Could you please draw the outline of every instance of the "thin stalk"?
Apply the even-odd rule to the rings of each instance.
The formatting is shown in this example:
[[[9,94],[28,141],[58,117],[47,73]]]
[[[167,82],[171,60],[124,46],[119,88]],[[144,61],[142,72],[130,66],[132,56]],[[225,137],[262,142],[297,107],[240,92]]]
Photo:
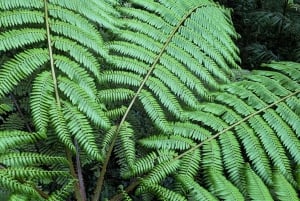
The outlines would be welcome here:
[[[59,94],[57,83],[56,75],[55,71],[53,54],[51,37],[50,30],[49,20],[48,11],[48,4],[47,0],[44,0],[44,4],[45,20],[46,30],[48,47],[50,62],[51,71],[52,77],[53,82],[55,91],[56,103],[57,104],[59,108],[61,108],[61,104]],[[71,151],[67,148],[64,150],[66,151],[66,155],[69,165],[70,172],[73,177],[76,178],[78,178],[77,177],[73,163],[72,159],[72,155]],[[85,201],[84,197],[81,193],[80,186],[78,181],[76,181],[74,185],[75,189],[75,196],[77,201]]]
[[[181,158],[197,149],[206,143],[216,138],[222,134],[230,130],[238,125],[239,125],[244,122],[256,115],[270,108],[287,99],[299,93],[300,93],[300,90],[297,91],[292,93],[287,96],[284,97],[265,107],[247,116],[241,120],[235,123],[223,130],[214,135],[207,139],[195,146],[179,155],[172,160],[176,160]]]
[[[206,143],[216,138],[230,130],[235,127],[246,121],[254,116],[259,114],[272,107],[286,100],[287,99],[300,93],[300,90],[298,90],[288,95],[261,109],[247,116],[241,120],[235,123],[223,130],[214,135],[198,144],[195,146],[189,149],[176,157],[175,157],[171,160],[178,160],[181,158],[194,151],[205,144]],[[124,191],[128,193],[135,189],[135,187],[139,185],[141,181],[142,180],[136,180],[128,186]],[[108,201],[121,201],[123,197],[123,194],[121,193],[116,195]]]
[[[80,152],[77,140],[75,139],[74,138],[74,142],[76,149],[76,164],[78,177],[81,194],[84,199],[85,201],[86,199],[86,195],[84,182],[82,172],[80,157]]]
[[[192,8],[187,14],[186,14],[171,33],[167,39],[159,54],[157,56],[153,62],[145,77],[141,83],[130,103],[116,130],[113,140],[106,155],[106,157],[100,173],[100,177],[98,178],[96,188],[93,196],[92,201],[98,201],[100,196],[101,191],[104,180],[104,177],[106,172],[107,166],[111,156],[116,140],[121,129],[121,128],[125,122],[125,121],[135,102],[145,85],[150,76],[154,70],[160,59],[171,41],[175,34],[179,29],[188,17],[196,10],[201,7],[205,7],[208,5],[203,5]]]

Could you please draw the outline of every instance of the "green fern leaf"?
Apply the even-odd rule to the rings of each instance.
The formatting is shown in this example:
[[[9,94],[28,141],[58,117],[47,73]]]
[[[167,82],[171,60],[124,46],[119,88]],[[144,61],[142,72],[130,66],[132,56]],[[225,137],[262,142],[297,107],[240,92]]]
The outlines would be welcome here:
[[[213,140],[208,143],[203,145],[202,157],[201,164],[201,168],[203,169],[204,175],[204,181],[207,186],[211,186],[212,185],[209,174],[210,174],[210,171],[212,171],[216,174],[222,174],[223,172],[223,165],[221,157],[221,151],[219,145],[215,142],[217,141]]]
[[[4,64],[2,68],[0,70],[0,86],[1,84],[0,93],[0,97],[3,97],[6,93],[10,92],[13,88],[15,86],[23,79],[30,75],[41,66],[45,64],[49,59],[48,55],[47,50],[41,49],[30,49],[23,52],[21,53],[16,55],[15,58]]]
[[[59,81],[59,87],[61,91],[63,91],[65,95],[71,99],[72,103],[78,105],[78,108],[88,116],[96,125],[105,129],[107,129],[110,127],[110,123],[108,119],[103,112],[92,98],[88,94],[84,89],[80,87],[74,82],[70,80],[60,76]]]
[[[165,149],[180,150],[184,150],[189,148],[194,144],[193,141],[189,140],[189,139],[178,136],[163,136],[161,135],[155,136],[154,135],[147,138],[143,138],[143,139],[139,141],[144,147],[159,149]]]
[[[188,200],[181,195],[175,192],[163,187],[159,185],[151,184],[147,184],[146,183],[144,187],[146,191],[153,193],[161,200],[172,200],[185,201]],[[143,188],[141,188],[137,190],[139,195],[139,193],[141,192],[138,192],[143,190]]]
[[[174,134],[182,136],[188,138],[196,140],[202,141],[210,137],[211,135],[210,131],[209,131],[206,129],[199,126],[199,125],[187,122],[176,122],[173,124],[171,124],[173,130],[172,131]]]
[[[19,194],[15,194],[11,195],[7,201],[29,201],[30,200],[30,196],[23,195]]]
[[[198,170],[199,168],[201,156],[200,154],[200,150],[198,149],[183,157],[180,161],[180,166],[176,174],[181,175],[188,176],[186,177],[192,178],[197,175]]]
[[[162,109],[156,101],[154,97],[153,98],[149,91],[142,91],[139,95],[140,100],[146,107],[144,108],[150,117],[157,127],[164,131],[164,132],[168,133],[171,129],[167,121],[164,113]]]
[[[180,166],[180,162],[177,160],[176,160],[169,162],[165,162],[160,164],[153,168],[147,178],[143,179],[142,183],[141,185],[145,184],[146,185],[158,184],[160,182],[168,175],[175,171]]]
[[[173,158],[173,157],[177,155],[172,151],[159,151],[158,153],[152,152],[151,152],[142,158],[136,159],[134,166],[130,167],[130,169],[124,168],[121,173],[122,177],[127,178],[133,177],[134,176],[138,176],[146,173],[153,169],[155,166],[155,165],[166,162]]]
[[[2,155],[0,155],[0,159],[1,163],[7,166],[15,167],[30,166],[42,164],[53,164],[57,163],[66,165],[68,164],[65,158],[61,157],[57,157],[53,156],[43,155],[35,153],[21,152],[23,153],[10,153]]]
[[[43,6],[43,2],[38,0],[25,1],[13,0],[9,1],[1,0],[0,3],[0,8],[4,10],[9,10],[15,8],[21,7],[22,8],[42,8]]]
[[[22,131],[12,130],[13,131],[0,131],[0,150],[1,152],[5,152],[7,149],[16,147],[19,145],[25,144],[28,143],[33,143],[40,139],[45,138],[44,134],[36,133],[30,133]]]
[[[223,200],[234,201],[232,200],[239,201],[245,200],[245,199],[239,190],[222,175],[219,174],[213,171],[211,171],[210,174],[210,178],[212,181],[212,192],[218,197]]]
[[[61,189],[56,191],[50,195],[47,199],[49,201],[65,201],[69,195],[73,190],[74,184],[74,180],[69,180],[69,182],[64,185]]]
[[[38,193],[30,184],[22,183],[10,176],[6,174],[6,172],[1,170],[0,173],[1,178],[0,181],[0,186],[5,188],[6,189],[12,189],[13,192],[24,195],[30,195],[35,198],[39,199],[40,197],[40,195]]]
[[[183,186],[183,188],[187,191],[189,200],[202,201],[217,201],[217,198],[215,197],[209,192],[204,188],[201,186],[191,178],[187,176],[181,175],[179,176],[177,176],[176,179],[178,179]]]
[[[53,39],[54,47],[55,47],[59,50],[63,51],[69,54],[77,61],[75,62],[82,64],[84,67],[95,75],[95,77],[99,79],[100,74],[99,71],[100,67],[99,64],[96,59],[91,52],[90,52],[85,48],[77,44],[77,43],[66,38],[58,37],[54,37]]]
[[[235,127],[235,131],[236,135],[241,142],[240,142],[243,146],[249,159],[255,168],[257,172],[268,184],[272,184],[272,179],[270,161],[261,144],[258,137],[255,134],[252,128],[245,123],[241,123],[241,124]],[[218,104],[212,103],[208,103],[204,109],[204,111],[220,116],[230,125],[241,120],[241,116],[236,113],[231,109]],[[224,137],[226,139],[226,133]]]
[[[23,168],[12,168],[1,170],[2,174],[4,174],[11,177],[18,178],[32,178],[30,179],[42,178],[61,177],[69,177],[70,175],[68,172],[64,171],[50,171],[42,170],[39,168],[25,168],[21,167]]]
[[[49,97],[51,97],[54,92],[54,88],[50,72],[44,71],[35,78],[32,89],[30,103],[32,110],[33,121],[38,131],[43,132],[47,130],[48,121],[49,121],[48,117],[48,113],[50,105]]]
[[[68,129],[77,140],[80,146],[82,146],[86,153],[92,158],[97,160],[102,161],[103,159],[97,146],[95,140],[94,132],[91,126],[84,115],[78,111],[76,107],[72,106],[70,103],[64,102],[64,105],[62,109],[64,114],[64,118],[66,119]]]
[[[257,176],[248,164],[245,169],[245,171],[247,182],[247,188],[249,196],[251,200],[260,200],[273,201],[273,199],[269,191],[268,186],[265,185],[258,175]]]
[[[25,126],[26,123],[24,119],[21,118],[19,114],[15,113],[11,113],[13,114],[9,114],[3,121],[3,124],[1,124],[0,129],[1,130],[23,130]]]
[[[119,159],[118,163],[119,163],[121,167],[125,165],[129,167],[130,168],[134,166],[135,160],[135,155],[136,155],[135,151],[134,132],[131,126],[131,125],[126,122],[123,126],[120,131],[120,136],[119,140],[116,144],[116,147],[115,151]]]
[[[298,197],[297,193],[291,184],[287,181],[285,177],[277,171],[277,172],[274,173],[274,188],[276,195],[276,199],[281,201],[286,200],[297,201],[299,197]]]
[[[23,10],[19,10],[18,12],[10,11],[2,11],[0,18],[0,26],[3,27],[10,27],[18,25],[33,23],[38,24],[38,23],[42,23],[44,22],[44,18],[43,13],[37,11]]]
[[[84,69],[75,62],[72,61],[66,57],[58,55],[54,55],[55,63],[56,67],[59,69],[68,76],[69,79],[77,83],[81,88],[85,90],[88,95],[93,99],[97,98],[96,97],[96,87],[94,81]]]
[[[74,152],[76,152],[76,150],[72,140],[71,135],[68,129],[66,120],[63,113],[61,108],[53,101],[50,107],[49,113],[51,122],[56,132],[58,137],[64,145]]]
[[[284,147],[283,147],[275,133],[268,123],[264,121],[261,117],[257,116],[255,116],[248,120],[250,125],[254,130],[260,139],[263,145],[267,151],[267,153],[272,160],[275,164],[277,166],[282,170],[285,175],[289,178],[292,183],[293,181],[291,174],[291,169],[290,165],[288,161],[289,161],[285,153]],[[241,100],[240,101],[237,97],[231,96],[227,94],[222,94],[221,96],[217,97],[217,99],[228,104],[233,106],[238,113],[245,115],[249,115],[250,113],[255,111]]]
[[[51,25],[51,27],[52,31],[59,35],[63,35],[64,36],[72,39],[79,42],[82,45],[87,48],[91,48],[94,51],[100,55],[104,57],[107,57],[107,52],[103,47],[103,43],[102,38],[100,35],[95,36],[91,34],[85,30],[75,25],[70,24],[65,22],[57,21],[53,21]],[[102,49],[98,47],[102,47],[103,49]]]
[[[45,37],[46,33],[43,29],[39,29],[25,28],[26,29],[17,30],[13,30],[6,32],[2,33],[0,36],[0,51],[5,51],[21,47],[26,45],[31,44],[45,40]]]
[[[99,24],[100,25],[110,29],[114,30],[118,29],[116,27],[118,20],[114,18],[119,15],[117,11],[113,8],[112,4],[116,4],[118,2],[115,0],[109,0],[97,1],[93,0],[88,2],[83,2],[79,0],[74,0],[72,4],[68,3],[70,2],[66,0],[51,0],[50,2],[53,4],[58,5],[69,10],[72,10],[84,16],[91,21],[93,21]],[[99,13],[99,11],[100,10],[103,12]]]
[[[97,96],[100,102],[113,102],[124,101],[128,100],[134,96],[134,92],[132,90],[128,89],[119,88],[117,89],[111,89],[101,90],[99,91]]]
[[[227,170],[229,180],[236,186],[237,186],[240,191],[244,195],[246,195],[246,183],[244,177],[243,171],[242,170],[244,162],[243,158],[241,154],[241,150],[239,144],[237,140],[231,132],[229,132],[225,134],[220,136],[220,140],[219,141],[221,145],[222,157],[225,168],[226,172]]]

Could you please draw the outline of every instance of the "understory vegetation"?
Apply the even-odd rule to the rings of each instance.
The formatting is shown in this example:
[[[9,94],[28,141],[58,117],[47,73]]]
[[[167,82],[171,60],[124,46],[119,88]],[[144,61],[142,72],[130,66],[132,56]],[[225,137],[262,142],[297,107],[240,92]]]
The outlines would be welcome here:
[[[295,0],[266,1],[242,0],[237,1],[223,0],[127,0],[0,0],[0,201],[58,201],[139,200],[190,201],[238,200],[293,201],[299,200],[300,172],[300,2]]]

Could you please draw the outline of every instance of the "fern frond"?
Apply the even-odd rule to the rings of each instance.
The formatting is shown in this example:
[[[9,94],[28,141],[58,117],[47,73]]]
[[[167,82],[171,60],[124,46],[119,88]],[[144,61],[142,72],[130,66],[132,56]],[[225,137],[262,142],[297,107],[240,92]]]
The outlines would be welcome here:
[[[82,146],[86,153],[92,158],[100,161],[103,159],[98,147],[97,147],[95,139],[94,132],[90,124],[86,118],[86,116],[78,111],[76,107],[72,106],[70,103],[64,102],[64,105],[62,109],[64,114],[64,118],[66,119],[68,129],[77,140],[80,146]]]
[[[280,168],[286,176],[291,179],[291,182],[293,180],[291,174],[291,168],[283,146],[280,142],[278,138],[275,134],[275,133],[268,123],[264,121],[262,117],[258,116],[255,116],[248,120],[250,125],[254,130],[260,139],[267,152],[267,153],[272,160],[276,166],[280,167]],[[222,94],[222,96],[216,98],[220,101],[233,106],[238,113],[244,115],[249,115],[249,114],[254,112],[253,108],[249,106],[241,100],[240,101],[237,97],[231,96],[227,94]]]
[[[174,200],[183,201],[187,201],[187,199],[180,194],[156,184],[144,184],[144,186],[139,189],[137,189],[137,193],[138,195],[144,193],[143,190],[145,190],[145,192],[149,192],[154,194],[157,195],[158,198],[162,200]]]
[[[17,168],[13,168],[3,169],[1,170],[2,174],[4,174],[11,177],[24,179],[27,178],[35,179],[40,178],[62,177],[69,177],[70,175],[68,172],[64,171],[49,171],[43,170],[39,168],[33,168],[25,167],[27,168],[21,167],[23,168],[19,168],[15,167]]]
[[[265,200],[272,201],[273,199],[268,188],[269,187],[265,185],[258,175],[257,176],[248,164],[245,168],[245,171],[247,183],[247,189],[249,196],[250,199],[253,200]]]
[[[208,143],[203,145],[202,155],[201,166],[202,170],[204,174],[204,182],[207,186],[211,186],[212,185],[211,181],[209,177],[210,171],[212,171],[216,174],[222,174],[224,170],[223,168],[223,164],[222,160],[220,146],[215,142],[217,141],[213,140]]]
[[[116,89],[113,89],[99,90],[97,96],[100,102],[113,102],[124,101],[128,100],[134,96],[134,92],[131,90],[129,89],[120,88]]]
[[[48,53],[47,50],[43,49],[30,49],[16,55],[15,58],[3,64],[3,66],[0,70],[0,86],[1,84],[0,93],[0,97],[2,97],[7,93],[11,91],[20,81],[30,75],[41,66],[45,64],[49,59]]]
[[[163,149],[170,150],[168,149],[177,150],[184,150],[189,148],[193,145],[193,141],[183,137],[179,136],[166,136],[160,135],[154,136],[154,135],[147,138],[144,138],[139,141],[139,143],[148,148]]]
[[[88,93],[82,88],[75,83],[75,82],[63,77],[59,77],[59,87],[62,92],[68,97],[69,97],[73,104],[75,104],[78,106],[79,110],[83,112],[98,126],[105,129],[109,128],[110,124],[109,120],[108,119],[105,115],[103,111],[99,107],[93,99],[93,97],[90,97]]]
[[[255,170],[269,185],[272,184],[272,178],[270,161],[261,143],[260,144],[259,138],[255,135],[254,131],[250,126],[245,123],[241,123],[240,125],[235,127],[235,131],[237,138],[242,142],[240,142],[243,146],[249,159]],[[232,124],[241,120],[241,116],[236,113],[232,110],[221,105],[213,103],[205,104],[204,111],[212,113],[216,115],[222,115],[222,117],[228,124]],[[226,136],[223,137],[226,138]]]
[[[19,114],[15,113],[11,113],[13,114],[9,114],[3,121],[3,122],[0,126],[0,130],[23,130],[25,126],[26,123],[24,119],[21,118]]]
[[[14,194],[12,195],[11,195],[7,201],[29,201],[31,196],[24,195],[20,194]]]
[[[200,165],[201,155],[201,153],[199,149],[198,149],[183,157],[180,161],[180,167],[179,167],[177,172],[176,175],[182,175],[186,176],[190,178],[192,178],[197,175],[198,170]]]
[[[58,21],[54,21],[53,23],[52,21],[51,27],[52,31],[59,35],[62,35],[68,38],[70,38],[74,40],[74,41],[78,41],[79,43],[87,48],[90,48],[101,56],[106,57],[107,52],[106,51],[103,46],[103,44],[102,37],[99,35],[95,36],[75,25],[70,24],[65,22]],[[103,47],[103,49],[102,49],[98,47]]]
[[[66,57],[58,55],[54,55],[55,63],[56,67],[59,69],[68,76],[69,79],[77,83],[82,89],[86,91],[86,93],[93,99],[97,98],[96,97],[96,87],[93,78],[91,78],[89,74],[77,63],[73,61],[72,61]]]
[[[126,165],[127,166],[130,168],[134,166],[135,164],[136,155],[135,150],[136,152],[134,137],[134,132],[131,126],[131,125],[126,122],[120,130],[120,136],[119,140],[116,144],[115,152],[119,159],[118,162],[119,163],[121,167]]]
[[[212,187],[211,185],[212,191],[218,198],[219,198],[223,200],[232,200],[241,201],[245,200],[245,199],[239,190],[222,175],[219,174],[213,171],[211,171],[209,176],[212,182]]]
[[[71,4],[66,0],[51,0],[50,2],[53,4],[58,5],[69,10],[72,10],[84,16],[91,21],[93,21],[107,28],[114,30],[117,30],[116,25],[118,21],[115,17],[119,15],[117,11],[113,8],[112,3],[116,4],[116,0],[111,0],[97,1],[93,0],[89,2],[84,2],[84,3],[79,0],[73,0],[75,1]],[[103,12],[99,13],[99,11],[100,10]]]
[[[46,33],[43,29],[23,28],[25,29],[17,30],[13,30],[5,32],[0,35],[0,51],[5,51],[18,48],[27,45],[32,44],[38,42],[44,41],[46,37]]]
[[[214,195],[209,192],[203,187],[201,186],[191,178],[187,176],[181,175],[179,176],[177,176],[176,179],[180,181],[180,184],[182,184],[184,189],[187,191],[189,200],[193,200],[213,201],[217,201],[217,199]]]
[[[108,51],[104,41],[105,33],[99,30],[98,24],[112,30],[117,30],[116,26],[118,13],[112,5],[115,1],[94,1],[84,2],[75,0],[71,3],[63,0],[59,1],[54,0],[42,1],[31,0],[27,1],[6,1],[0,0],[0,26],[4,29],[0,35],[0,51],[5,53],[1,60],[0,77],[0,97],[17,94],[16,98],[30,97],[30,110],[26,101],[20,100],[21,107],[15,104],[16,109],[27,124],[26,128],[30,133],[22,131],[12,131],[8,127],[2,127],[6,130],[0,132],[0,148],[5,165],[20,167],[20,169],[9,168],[7,172],[1,169],[1,174],[12,175],[11,181],[7,181],[4,187],[12,192],[12,196],[20,194],[28,195],[30,199],[37,200],[41,199],[39,189],[35,189],[38,183],[42,183],[41,188],[47,189],[47,193],[42,193],[41,197],[46,198],[50,195],[50,200],[64,200],[72,190],[73,182],[63,187],[70,176],[67,170],[65,176],[55,169],[57,165],[48,163],[57,163],[60,157],[54,158],[52,154],[66,151],[68,162],[72,176],[76,177],[71,151],[76,152],[73,142],[73,138],[75,139],[91,159],[102,160],[102,156],[96,144],[96,135],[110,128],[111,122],[104,111],[105,105],[97,100],[97,92],[96,87],[100,77],[100,60],[107,56]],[[50,155],[36,155],[23,151],[33,149],[31,144],[35,144],[35,152],[48,152]],[[8,117],[15,115],[15,112],[8,111],[3,120],[1,115],[1,122],[6,121],[2,126],[7,126]],[[57,184],[63,188],[59,191],[55,191],[55,187],[47,188],[49,183]],[[47,164],[51,165],[48,171],[39,168]],[[55,145],[58,150],[50,150],[49,147]],[[29,88],[19,87],[26,82]],[[62,157],[60,162],[64,164],[66,159]],[[64,77],[57,82],[57,77]],[[11,128],[20,126],[16,125],[10,125]],[[1,178],[0,184],[6,181]],[[36,142],[43,138],[44,142]],[[18,159],[17,151],[21,152]],[[30,128],[33,123],[36,128]],[[36,129],[37,133],[30,132]],[[58,144],[58,138],[62,143]],[[28,166],[27,170],[22,166]],[[14,185],[20,186],[14,189]],[[101,131],[96,132],[100,127]],[[28,147],[23,146],[28,143]],[[23,152],[25,157],[21,157]],[[32,119],[28,114],[32,115]]]
[[[47,71],[44,71],[37,76],[33,84],[30,100],[30,103],[32,110],[33,121],[38,131],[43,132],[47,131],[48,120],[49,122],[48,115],[50,104],[49,96],[50,98],[54,92],[54,88],[52,80],[51,73]]]
[[[152,152],[152,153],[147,154],[146,156],[140,159],[135,161],[135,165],[129,169],[123,169],[121,172],[121,176],[124,178],[129,178],[133,176],[139,175],[149,171],[150,170],[154,167],[156,159],[158,158],[157,154]]]
[[[1,0],[0,3],[0,8],[4,10],[8,10],[21,7],[22,8],[42,8],[43,6],[43,2],[38,0],[25,1],[13,0],[9,1]]]
[[[300,68],[298,63],[292,62],[273,62],[269,64],[262,64],[262,67],[265,67],[277,70],[283,74],[287,75],[287,76],[296,81],[300,80],[299,69]]]
[[[233,134],[233,133],[229,132],[225,134],[220,136],[220,140],[219,141],[221,145],[222,157],[226,172],[228,173],[228,178],[234,185],[238,187],[238,188],[243,195],[246,195],[246,183],[244,178],[243,167],[244,162],[243,157],[241,154],[241,149],[237,140]]]
[[[68,163],[66,159],[62,157],[58,157],[45,155],[38,154],[36,153],[22,152],[20,153],[10,153],[2,155],[0,155],[0,157],[1,163],[7,166],[15,167],[32,166],[42,164],[51,164],[58,163],[62,164],[67,165]]]
[[[61,189],[56,191],[50,195],[47,199],[49,201],[65,201],[69,195],[73,190],[74,184],[75,181],[73,180],[69,180],[69,182],[64,185]]]
[[[146,91],[142,91],[139,95],[140,101],[146,106],[145,109],[148,114],[153,122],[154,122],[156,126],[167,133],[169,132],[171,128],[170,128],[165,116],[165,115],[162,109],[156,101],[154,97],[149,92],[145,90]]]
[[[0,131],[0,151],[3,152],[10,148],[14,148],[20,145],[28,143],[33,143],[40,139],[46,138],[45,137],[45,135],[40,133],[30,133],[22,131],[16,131],[18,130],[12,131],[14,130],[9,131],[3,130],[5,131]]]
[[[69,131],[67,126],[67,122],[64,116],[62,109],[53,101],[52,102],[49,111],[50,119],[55,131],[56,131],[58,139],[60,139],[61,142],[72,151],[75,153],[76,151],[75,147],[72,140],[71,135]]]
[[[216,34],[207,40],[200,35],[198,38],[192,37],[198,34],[193,25],[198,23],[199,20],[207,20],[204,14],[206,9],[218,13],[218,16],[229,17],[223,13],[226,11],[211,2],[199,2],[193,1],[188,4],[177,2],[171,6],[167,1],[155,2],[157,1],[149,1],[142,3],[139,1],[132,1],[133,5],[129,8],[122,7],[121,10],[128,18],[122,20],[127,29],[118,34],[118,41],[109,44],[109,46],[112,57],[109,61],[113,66],[113,70],[105,71],[101,76],[101,85],[107,86],[113,83],[117,88],[136,87],[140,87],[139,91],[137,95],[148,116],[156,127],[165,134],[175,133],[184,137],[190,130],[185,130],[184,126],[188,127],[189,122],[185,122],[189,119],[190,111],[193,111],[201,107],[198,100],[199,98],[208,100],[211,99],[207,88],[218,89],[222,83],[227,83],[231,75],[230,68],[237,67],[237,50],[232,43],[223,41]],[[235,33],[230,22],[225,19],[223,27],[216,30],[225,35],[229,41]],[[182,149],[188,145],[179,145],[177,141],[175,146],[167,146],[163,143],[159,144],[159,139],[153,139],[153,143],[158,143],[155,148],[173,149],[177,147]],[[205,131],[204,132],[195,125],[192,134],[196,138],[201,139],[203,135],[209,135],[209,132]],[[217,50],[210,42],[211,38],[218,44],[218,47],[223,47],[224,52]],[[210,28],[203,24],[200,31],[204,34]],[[234,58],[226,61],[224,55],[235,55]],[[172,121],[178,121],[174,130]],[[216,19],[209,19],[212,23],[218,23]],[[141,76],[147,74],[146,78],[143,82]],[[145,84],[146,87],[141,88],[140,83]],[[182,10],[178,10],[179,6],[184,6]],[[220,64],[224,67],[219,69]],[[211,123],[212,127],[217,124]]]
[[[116,126],[113,126],[109,129],[111,130],[108,130],[104,136],[103,140],[102,138],[101,141],[101,152],[104,156],[105,154],[106,153],[109,146],[113,140],[113,138],[117,128]]]
[[[99,64],[96,59],[91,52],[90,52],[85,48],[81,46],[75,42],[63,37],[54,37],[53,39],[54,47],[55,47],[59,50],[63,51],[69,54],[77,61],[75,62],[82,64],[84,67],[95,75],[95,77],[99,79],[100,74],[99,71],[100,67]]]
[[[296,135],[294,134],[292,129],[284,122],[282,122],[282,118],[274,112],[270,111],[264,115],[266,119],[266,120],[273,128],[274,129],[281,140],[282,143],[287,149],[291,155],[297,163],[298,165],[300,162],[300,143]]]
[[[6,174],[6,172],[1,170],[0,173],[1,178],[0,181],[0,186],[6,189],[13,189],[13,191],[19,194],[26,195],[30,195],[35,198],[40,198],[40,196],[38,193],[30,184],[26,183],[22,183],[10,176]]]
[[[276,171],[274,174],[274,188],[276,196],[276,200],[284,201],[285,200],[297,201],[299,197],[298,197],[297,193],[293,187],[280,172]]]
[[[10,11],[2,11],[0,18],[0,26],[3,27],[10,27],[18,25],[28,24],[31,23],[35,24],[39,24],[44,22],[44,18],[43,13],[37,11],[23,10],[18,10],[18,12]]]
[[[151,152],[142,158],[137,159],[134,166],[130,167],[130,169],[123,169],[121,172],[122,177],[127,178],[133,177],[134,176],[138,176],[148,172],[154,168],[155,166],[156,165],[161,163],[166,162],[171,159],[176,155],[173,151],[167,151],[161,152],[161,151],[157,153],[153,152]]]
[[[187,122],[175,122],[175,123],[171,125],[173,130],[172,131],[175,135],[179,135],[184,137],[196,140],[202,141],[210,137],[211,135],[210,131],[209,131],[206,129],[199,126],[199,125]]]

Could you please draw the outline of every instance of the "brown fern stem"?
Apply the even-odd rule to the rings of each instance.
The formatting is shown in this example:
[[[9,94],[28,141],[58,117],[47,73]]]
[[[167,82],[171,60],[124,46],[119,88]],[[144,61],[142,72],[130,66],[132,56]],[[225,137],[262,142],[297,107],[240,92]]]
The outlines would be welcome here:
[[[48,4],[47,0],[44,0],[45,23],[46,28],[47,40],[49,54],[51,71],[52,77],[53,82],[55,91],[56,103],[57,104],[59,108],[61,108],[61,104],[59,94],[57,83],[56,75],[55,71],[53,54],[52,47],[52,43],[51,38],[48,12]],[[78,178],[76,172],[75,173],[75,168],[72,159],[72,155],[71,151],[67,148],[65,148],[66,155],[69,165],[70,172],[73,177],[77,179]],[[80,186],[78,181],[77,180],[74,184],[75,190],[75,196],[77,201],[86,201],[86,198],[82,195]],[[78,153],[75,154],[78,155]]]
[[[80,157],[80,152],[78,143],[76,139],[74,139],[74,142],[76,150],[76,166],[78,178],[78,180],[80,188],[80,192],[83,198],[86,200],[86,196],[85,187],[82,171]]]
[[[95,189],[92,201],[98,201],[100,196],[101,191],[104,180],[104,178],[108,163],[110,159],[115,143],[122,126],[123,126],[127,117],[138,97],[145,85],[147,80],[151,77],[150,76],[155,68],[164,52],[174,36],[182,25],[190,16],[194,11],[201,7],[207,7],[207,5],[201,5],[191,9],[182,19],[171,33],[167,39],[159,54],[158,54],[139,87],[131,101],[127,109],[118,126],[116,131],[112,142],[106,155],[106,157],[103,165],[101,171],[100,176],[97,181],[96,189]]]
[[[254,116],[259,114],[272,107],[286,100],[287,99],[300,93],[300,90],[298,90],[288,95],[261,109],[247,116],[241,120],[235,123],[221,131],[191,148],[174,158],[171,160],[178,160],[202,146],[206,143],[216,138],[230,130],[235,127],[246,121]],[[136,180],[128,186],[125,190],[125,192],[129,193],[130,192],[133,190],[140,184],[141,180]],[[123,197],[123,195],[121,192],[110,199],[109,201],[121,201]]]

